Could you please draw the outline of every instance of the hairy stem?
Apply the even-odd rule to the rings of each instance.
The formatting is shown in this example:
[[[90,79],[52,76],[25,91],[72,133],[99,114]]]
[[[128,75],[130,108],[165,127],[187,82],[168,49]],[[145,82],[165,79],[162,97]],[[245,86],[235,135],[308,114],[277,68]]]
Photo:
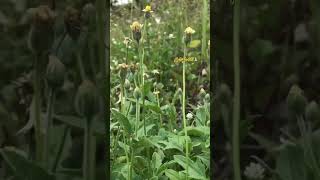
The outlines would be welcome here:
[[[186,84],[185,73],[186,65],[184,61],[183,64],[183,85],[182,102],[182,110],[183,120],[185,135],[185,147],[187,163],[186,172],[186,179],[188,179],[189,173],[189,151],[187,137],[188,137],[187,132],[186,112]],[[184,59],[186,58],[186,54],[187,48],[185,45],[184,50]]]
[[[233,52],[234,58],[233,56],[234,62],[234,92],[233,113],[233,131],[232,138],[233,146],[232,150],[233,158],[233,163],[234,179],[237,180],[241,180],[240,163],[240,152],[239,133],[240,111],[240,49],[239,45],[240,41],[239,33],[240,29],[240,0],[234,0],[234,6],[233,27]]]

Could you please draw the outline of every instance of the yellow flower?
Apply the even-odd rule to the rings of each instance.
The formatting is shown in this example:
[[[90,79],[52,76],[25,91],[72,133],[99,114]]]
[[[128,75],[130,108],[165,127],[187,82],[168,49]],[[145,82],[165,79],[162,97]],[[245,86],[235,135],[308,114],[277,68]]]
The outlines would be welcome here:
[[[195,32],[195,30],[190,27],[187,27],[184,32],[189,35],[192,34],[196,33]]]
[[[148,5],[145,7],[146,8],[141,11],[146,12],[152,13],[153,12],[150,5]]]
[[[140,32],[142,27],[143,27],[143,24],[141,24],[137,21],[136,21],[131,24],[133,25],[130,25],[131,30],[135,32]]]

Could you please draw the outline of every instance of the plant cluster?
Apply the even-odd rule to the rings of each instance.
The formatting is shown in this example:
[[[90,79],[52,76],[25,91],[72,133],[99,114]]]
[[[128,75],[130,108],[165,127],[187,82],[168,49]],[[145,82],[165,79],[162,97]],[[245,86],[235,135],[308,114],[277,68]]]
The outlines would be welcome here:
[[[128,13],[125,6],[115,8],[111,13],[111,65],[112,74],[111,79],[111,92],[110,96],[112,110],[110,131],[111,135],[111,179],[191,179],[209,179],[210,165],[210,95],[203,89],[208,89],[209,77],[207,73],[209,68],[208,43],[207,35],[209,34],[208,2],[204,0],[203,3],[182,1],[176,2],[167,0],[144,5],[143,9],[139,8],[138,4],[132,3]],[[201,18],[206,20],[199,24]],[[191,9],[194,16],[190,16]],[[191,27],[202,27],[196,29]]]

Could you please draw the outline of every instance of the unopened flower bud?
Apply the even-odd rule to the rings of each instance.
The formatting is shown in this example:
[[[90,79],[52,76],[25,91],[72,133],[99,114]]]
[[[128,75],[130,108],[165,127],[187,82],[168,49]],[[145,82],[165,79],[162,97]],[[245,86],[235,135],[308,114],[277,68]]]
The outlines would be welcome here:
[[[55,15],[53,11],[47,6],[42,5],[34,9],[32,19],[32,24],[29,35],[29,46],[32,51],[36,53],[43,53],[49,50],[51,47],[54,40],[54,31],[53,27],[54,25]]]
[[[291,88],[287,97],[287,102],[289,113],[296,116],[298,115],[299,116],[303,114],[304,113],[307,102],[306,98],[303,96],[303,92],[297,85],[293,85]]]
[[[217,91],[217,98],[218,98],[220,103],[223,104],[230,104],[232,99],[232,93],[228,85],[225,84],[221,84]]]
[[[142,95],[141,91],[139,87],[136,87],[133,94],[136,99],[140,99]]]
[[[210,102],[210,94],[208,92],[205,96],[205,100],[206,102]]]
[[[75,108],[78,114],[87,118],[87,120],[91,120],[93,116],[99,112],[99,106],[100,102],[99,101],[99,97],[98,92],[96,87],[92,82],[88,80],[84,80],[79,87],[76,95],[75,102]]]
[[[50,55],[49,58],[49,62],[47,68],[46,77],[48,84],[51,88],[57,88],[62,86],[64,82],[64,80],[66,69],[63,63],[55,56]]]
[[[202,88],[201,88],[199,93],[199,97],[202,99],[204,99],[204,98],[206,94],[205,90]]]
[[[131,85],[129,80],[127,79],[125,79],[124,86],[126,89],[130,89],[130,87]]]
[[[318,104],[314,101],[313,101],[307,105],[305,114],[306,116],[306,118],[308,121],[315,122],[320,120],[320,110]]]
[[[74,40],[77,40],[80,35],[81,27],[81,16],[80,12],[76,9],[72,7],[67,7],[65,11],[64,20],[64,21],[68,35]]]

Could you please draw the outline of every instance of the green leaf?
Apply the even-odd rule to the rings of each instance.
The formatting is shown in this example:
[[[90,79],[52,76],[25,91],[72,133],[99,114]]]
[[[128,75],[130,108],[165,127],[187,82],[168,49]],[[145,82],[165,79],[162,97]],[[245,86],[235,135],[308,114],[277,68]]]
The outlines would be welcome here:
[[[181,180],[184,178],[180,176],[179,172],[176,171],[171,169],[167,169],[166,171],[165,169],[165,174],[168,178],[169,177],[170,180]]]
[[[111,111],[115,118],[116,119],[120,122],[121,125],[128,134],[132,134],[133,130],[132,132],[132,128],[131,125],[127,117],[125,116],[117,110],[113,108]]]
[[[187,168],[187,165],[188,163],[189,177],[196,179],[205,180],[207,179],[205,175],[205,170],[204,165],[200,163],[196,163],[191,160],[192,159],[187,159],[187,158],[181,155],[174,155],[174,158],[175,162],[176,162],[185,169]]]
[[[188,47],[191,48],[196,48],[200,46],[201,42],[200,40],[193,40],[189,43]]]
[[[49,173],[37,164],[28,160],[26,154],[22,151],[12,147],[6,147],[2,149],[1,148],[0,153],[4,160],[14,173],[14,176],[17,178],[27,180],[54,180],[54,176],[49,174]]]
[[[288,145],[280,152],[280,153],[277,159],[276,164],[276,171],[279,175],[282,180],[307,180],[306,175],[306,171],[304,161],[304,157],[303,150],[296,146]]]
[[[70,126],[84,130],[84,119],[76,116],[68,115],[54,115],[54,119],[62,122]],[[105,127],[103,123],[103,122],[95,120],[93,122],[94,130],[94,134],[97,135],[101,135],[101,136],[105,135]]]

